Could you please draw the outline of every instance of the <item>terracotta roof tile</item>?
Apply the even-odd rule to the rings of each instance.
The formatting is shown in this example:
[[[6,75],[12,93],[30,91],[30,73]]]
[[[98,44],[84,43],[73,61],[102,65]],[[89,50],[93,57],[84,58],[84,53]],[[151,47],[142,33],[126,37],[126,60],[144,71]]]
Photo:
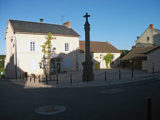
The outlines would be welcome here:
[[[92,41],[90,42],[91,52],[98,53],[120,53],[120,51],[110,44],[111,43],[105,42]],[[81,41],[79,42],[80,50],[85,51],[85,41]]]
[[[141,47],[133,48],[128,54],[121,58],[121,60],[129,60],[134,59],[138,57],[146,57],[147,55],[145,54],[157,48],[158,47],[160,46],[153,46],[151,47]]]

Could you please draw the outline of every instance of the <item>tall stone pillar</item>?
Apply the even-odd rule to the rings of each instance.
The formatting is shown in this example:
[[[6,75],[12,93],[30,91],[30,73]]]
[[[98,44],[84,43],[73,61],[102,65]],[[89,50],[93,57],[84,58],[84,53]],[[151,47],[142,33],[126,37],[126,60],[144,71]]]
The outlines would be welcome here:
[[[90,51],[90,25],[88,21],[88,17],[90,17],[90,14],[89,16],[87,12],[86,15],[82,16],[86,18],[86,21],[84,26],[86,27],[84,27],[85,31],[85,61],[81,64],[83,64],[83,69],[82,80],[85,81],[90,81],[94,80],[93,66],[92,57]]]

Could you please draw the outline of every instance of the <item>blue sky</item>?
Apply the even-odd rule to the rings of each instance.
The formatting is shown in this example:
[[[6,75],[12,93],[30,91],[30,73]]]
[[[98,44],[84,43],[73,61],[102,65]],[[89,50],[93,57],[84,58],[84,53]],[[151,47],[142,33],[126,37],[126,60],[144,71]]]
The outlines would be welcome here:
[[[130,49],[135,43],[136,38],[141,35],[144,30],[150,25],[148,24],[154,24],[154,28],[160,29],[160,0],[0,0],[0,54],[5,54],[5,41],[4,37],[5,35],[5,31],[8,19],[12,19],[39,22],[39,18],[43,18],[45,23],[62,24],[62,15],[63,17],[63,22],[69,21],[71,22],[71,26],[74,30],[80,34],[80,40],[84,40],[84,24],[85,20],[82,16],[87,12],[92,16],[88,19],[91,25],[91,41],[107,41],[109,42],[119,49]]]

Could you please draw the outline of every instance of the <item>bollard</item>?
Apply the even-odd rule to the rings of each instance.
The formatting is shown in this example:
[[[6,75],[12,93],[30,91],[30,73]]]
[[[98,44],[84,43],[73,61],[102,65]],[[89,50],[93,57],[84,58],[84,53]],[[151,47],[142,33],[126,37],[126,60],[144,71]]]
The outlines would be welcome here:
[[[26,76],[26,82],[28,80],[28,76]]]
[[[154,71],[154,62],[152,65],[152,74],[156,73]]]
[[[133,79],[133,74],[134,68],[132,66],[132,72],[131,76]]]
[[[105,72],[105,81],[107,81],[106,70]]]
[[[40,82],[40,75],[38,76],[39,80],[39,84]]]
[[[27,77],[24,73],[24,77],[27,82]]]
[[[20,75],[20,81],[21,79],[21,73]]]
[[[56,81],[58,85],[58,74],[56,74]]]
[[[30,83],[32,78],[30,75]]]
[[[24,74],[22,74],[23,78],[24,81]]]
[[[34,84],[35,82],[36,76],[34,76]]]
[[[119,80],[121,80],[121,70],[119,68]]]
[[[72,85],[72,73],[70,73],[70,82]]]
[[[50,81],[52,81],[51,76],[50,74],[49,79],[50,77]]]
[[[152,120],[152,113],[151,115],[152,111],[152,100],[153,99],[149,98],[147,100],[147,120]]]
[[[46,84],[48,84],[48,79],[47,78],[48,76],[46,74]]]

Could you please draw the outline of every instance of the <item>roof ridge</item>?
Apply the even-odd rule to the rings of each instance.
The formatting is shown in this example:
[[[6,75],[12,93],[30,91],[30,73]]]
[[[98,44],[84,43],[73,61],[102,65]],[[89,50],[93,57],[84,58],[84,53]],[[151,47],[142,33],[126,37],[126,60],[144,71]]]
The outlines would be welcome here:
[[[109,43],[110,44],[108,41],[104,42],[105,41],[89,41],[92,42],[98,42],[105,43]],[[81,40],[79,41],[85,42],[85,40]]]
[[[154,28],[154,30],[156,30],[160,31],[160,29]]]
[[[48,23],[44,23],[36,22],[28,21],[16,20],[10,19],[7,21],[11,23],[11,27],[12,25],[15,32],[30,33],[45,33],[45,34],[49,32],[53,33],[51,34],[63,35],[74,36],[79,37],[80,35],[75,31],[71,28],[68,28],[67,26],[55,24]]]
[[[19,20],[9,19],[9,21],[13,21],[24,22],[33,23],[40,24],[44,24],[53,25],[62,26],[66,27],[66,26],[58,24],[46,23],[35,22],[29,21]],[[68,28],[68,27],[67,26],[67,28]]]

